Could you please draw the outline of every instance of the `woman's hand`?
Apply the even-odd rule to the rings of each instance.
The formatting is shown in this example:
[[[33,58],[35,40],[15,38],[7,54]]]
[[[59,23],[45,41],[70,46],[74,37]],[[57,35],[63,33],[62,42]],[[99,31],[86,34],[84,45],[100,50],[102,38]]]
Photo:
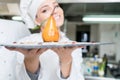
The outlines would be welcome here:
[[[72,62],[72,58],[71,54],[73,51],[74,50],[78,48],[80,48],[75,46],[73,47],[64,47],[52,48],[52,50],[56,52],[58,54],[60,61],[60,66],[62,74],[64,77],[68,77],[70,74],[71,66]]]
[[[25,57],[24,61],[26,68],[29,72],[34,73],[38,70],[40,66],[39,57],[43,52],[47,50],[46,48],[36,49],[25,49],[19,48],[15,48],[5,47],[8,49],[12,51],[18,51],[22,53]]]
[[[33,59],[39,57],[39,55],[43,53],[43,52],[47,50],[46,48],[36,49],[27,49],[17,48],[5,47],[8,49],[12,51],[16,51],[20,52],[24,55],[26,59]]]
[[[64,64],[65,62],[65,64],[72,61],[72,57],[71,54],[75,49],[80,48],[82,47],[74,46],[72,47],[61,47],[51,48],[52,50],[56,52],[59,57],[60,61],[60,62]]]

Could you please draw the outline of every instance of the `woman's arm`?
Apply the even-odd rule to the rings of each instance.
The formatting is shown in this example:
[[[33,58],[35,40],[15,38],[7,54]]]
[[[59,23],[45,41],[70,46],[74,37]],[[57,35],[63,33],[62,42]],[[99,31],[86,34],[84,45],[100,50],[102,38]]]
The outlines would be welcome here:
[[[37,58],[32,58],[28,59],[30,58],[25,58],[24,61],[27,72],[28,71],[32,73],[36,73],[40,67],[39,57],[35,57]]]
[[[71,55],[67,56],[66,58],[62,59],[60,59],[60,64],[61,76],[63,78],[68,78],[69,76],[71,71],[72,59]]]
[[[27,70],[32,73],[35,73],[38,69],[40,66],[39,57],[43,52],[47,50],[46,48],[40,49],[29,49],[31,50],[27,49],[15,48],[8,48],[8,47],[6,48],[13,51],[17,51],[22,52],[20,53],[24,55],[24,61],[26,70]]]
[[[31,80],[38,80],[38,79],[40,72],[40,66],[37,71],[34,73],[30,73],[32,72],[27,71],[27,73],[29,76]]]
[[[61,47],[59,48],[53,48],[54,51],[58,54],[60,62],[60,69],[62,76],[62,77],[66,78],[69,77],[71,71],[72,59],[72,55],[71,54],[74,49],[76,49],[76,47],[62,47],[64,48]]]
[[[68,79],[73,80],[80,80],[78,79],[84,80],[83,74],[81,70],[81,65],[82,67],[81,63],[82,65],[82,53],[81,48],[77,47],[67,47],[69,48],[65,48],[61,49],[63,48],[59,49],[61,48],[53,49],[58,55],[60,60],[60,71],[59,69],[57,73],[59,77],[61,80],[70,80]]]

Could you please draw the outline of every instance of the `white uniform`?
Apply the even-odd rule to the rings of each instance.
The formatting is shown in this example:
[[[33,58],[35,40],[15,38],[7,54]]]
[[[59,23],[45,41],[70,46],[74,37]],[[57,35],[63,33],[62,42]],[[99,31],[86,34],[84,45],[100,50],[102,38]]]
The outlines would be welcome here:
[[[16,60],[17,62],[16,57],[16,53],[14,53],[10,51],[3,47],[1,47],[0,50],[0,80],[16,80],[16,75],[15,77],[16,71],[15,73],[16,64]]]
[[[40,65],[41,63],[40,73],[38,79],[39,80],[84,80],[84,78],[82,72],[83,72],[81,68],[82,60],[82,53],[81,49],[77,49],[72,52],[73,61],[72,62],[71,72],[69,78],[67,79],[62,79],[61,76],[60,72],[59,59],[56,53],[49,49],[40,56]],[[29,76],[27,75],[23,61],[23,57],[22,60],[20,56],[18,56],[18,62],[19,62],[16,69],[17,73],[17,80],[30,80]],[[21,42],[25,42],[30,41],[35,42],[33,41],[37,42],[41,42],[43,41],[41,35],[42,34],[34,34],[21,40],[19,41]],[[67,38],[66,37],[61,31],[61,40],[58,42],[71,41]]]
[[[20,39],[20,38],[30,35],[30,33],[27,27],[21,22],[9,20],[0,19],[0,43],[8,43],[13,42]],[[17,61],[17,55],[15,51],[10,51],[5,48],[6,47],[0,46],[0,80],[17,80],[16,77],[16,66],[18,62]],[[18,54],[22,56],[22,54],[19,54],[18,52]]]
[[[25,68],[23,60],[24,60],[24,56],[21,53],[13,51],[10,51],[5,48],[0,46],[0,80],[30,80],[30,78],[27,73]],[[41,65],[40,72],[38,80],[64,80],[66,79],[61,79],[60,74],[59,60],[57,55],[51,50],[49,50],[40,56]],[[27,28],[21,23],[8,21],[4,20],[0,20],[1,29],[0,30],[0,40],[1,44],[3,42],[7,43],[15,41],[22,37],[27,36],[30,34]],[[81,49],[76,49],[72,54],[73,60],[72,64],[72,68],[70,76],[67,80],[84,80],[83,75],[81,69],[82,57],[81,53]],[[34,34],[30,36],[22,39],[21,41],[31,41],[40,42],[42,41],[41,34]],[[60,41],[60,42],[69,41],[65,36],[63,33],[61,33],[62,37]],[[9,31],[6,31],[7,30]]]

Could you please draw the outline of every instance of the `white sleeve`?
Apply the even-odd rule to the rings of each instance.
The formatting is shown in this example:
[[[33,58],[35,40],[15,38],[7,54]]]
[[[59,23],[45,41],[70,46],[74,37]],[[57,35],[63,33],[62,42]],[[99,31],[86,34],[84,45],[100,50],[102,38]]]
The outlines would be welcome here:
[[[73,58],[71,70],[70,76],[66,79],[64,79],[61,77],[60,68],[58,69],[57,74],[60,80],[77,80],[81,79],[79,80],[84,80],[84,78],[82,68],[82,60],[83,62],[82,56],[82,52],[81,48],[77,49],[72,52],[72,58]]]
[[[31,80],[26,71],[24,63],[24,56],[20,53],[18,52],[17,58],[16,69],[16,76],[17,80]]]
[[[16,74],[17,80],[32,80],[30,79],[35,80],[39,77],[40,77],[40,69],[38,69],[38,71],[34,74],[33,74],[26,70],[24,62],[24,55],[22,55],[22,54],[18,52],[17,58],[16,69]]]

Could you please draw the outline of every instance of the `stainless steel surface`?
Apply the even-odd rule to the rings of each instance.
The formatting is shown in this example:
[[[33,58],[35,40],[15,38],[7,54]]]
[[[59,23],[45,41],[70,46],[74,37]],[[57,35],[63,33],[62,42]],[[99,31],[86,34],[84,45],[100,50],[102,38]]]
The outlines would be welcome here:
[[[89,3],[104,2],[120,2],[120,0],[58,0],[59,2],[64,3],[76,3],[81,2],[84,3],[82,2],[87,3],[85,2]]]
[[[99,2],[120,2],[120,0],[58,0],[58,2],[65,3],[72,3],[85,2],[89,3],[92,2],[96,2],[94,3]],[[17,3],[21,0],[0,0],[0,2],[9,3]]]
[[[65,15],[67,15],[67,17],[71,16],[70,19],[73,15],[73,18],[75,18],[79,19],[80,17],[81,16],[87,14],[102,14],[100,13],[105,14],[103,13],[110,14],[118,14],[120,13],[119,4],[120,0],[58,0],[62,5],[65,12]],[[18,9],[19,5],[19,1],[21,0],[0,0],[0,15],[20,15],[19,12],[19,7]],[[92,4],[89,4],[90,2]],[[78,4],[73,4],[76,3]],[[88,4],[86,4],[87,2]]]
[[[90,14],[95,15],[120,15],[120,8],[119,10],[120,3],[109,3],[111,2],[103,3],[83,3],[77,2],[75,3],[66,3],[68,4],[64,3],[61,3],[61,6],[65,12],[64,11],[65,15],[65,18],[69,21],[80,21],[78,22],[82,21],[82,17],[86,15],[92,15]]]
[[[85,76],[85,80],[120,80],[120,79],[111,78],[99,77],[87,76]]]

